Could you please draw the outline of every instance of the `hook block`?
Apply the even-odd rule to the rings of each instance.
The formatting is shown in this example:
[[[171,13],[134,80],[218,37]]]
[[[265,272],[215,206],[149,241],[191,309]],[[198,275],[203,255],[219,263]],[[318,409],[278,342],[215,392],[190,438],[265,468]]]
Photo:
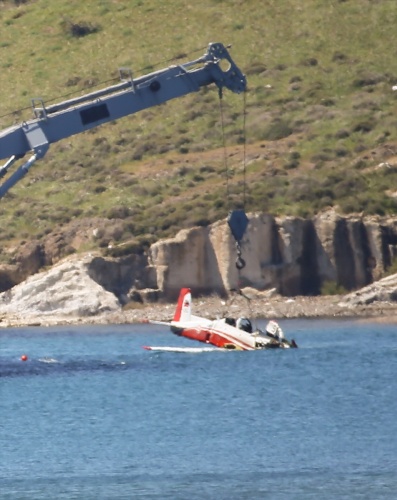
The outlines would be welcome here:
[[[242,239],[247,228],[249,221],[247,216],[244,210],[232,210],[229,214],[227,221],[233,236],[236,242],[240,242]]]

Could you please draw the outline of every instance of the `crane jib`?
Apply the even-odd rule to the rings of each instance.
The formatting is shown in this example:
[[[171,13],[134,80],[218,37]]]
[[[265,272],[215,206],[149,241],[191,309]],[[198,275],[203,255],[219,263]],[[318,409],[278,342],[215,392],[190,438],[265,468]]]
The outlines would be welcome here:
[[[100,105],[93,106],[84,110],[80,111],[80,115],[83,126],[84,125],[92,124],[110,117],[110,113],[106,104],[98,104]]]
[[[198,59],[161,70],[133,79],[130,71],[127,77],[119,71],[122,81],[118,84],[46,107],[42,99],[32,99],[32,105],[35,118],[20,125],[11,127],[0,132],[0,159],[8,159],[0,169],[0,178],[5,176],[16,160],[31,152],[31,157],[6,181],[0,187],[0,198],[4,196],[11,187],[23,177],[34,163],[45,155],[50,144],[106,123],[110,122],[196,91],[205,86],[215,84],[221,92],[224,87],[235,93],[245,92],[247,83],[245,76],[234,62],[225,46],[219,43],[213,43],[208,46],[206,53]],[[228,67],[223,69],[223,60],[228,62]]]

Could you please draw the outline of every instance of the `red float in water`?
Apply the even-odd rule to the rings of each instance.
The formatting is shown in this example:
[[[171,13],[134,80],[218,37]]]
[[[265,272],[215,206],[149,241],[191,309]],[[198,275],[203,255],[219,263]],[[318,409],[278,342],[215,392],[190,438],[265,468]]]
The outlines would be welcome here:
[[[28,356],[24,354],[21,356],[21,361],[27,361],[28,360]]]

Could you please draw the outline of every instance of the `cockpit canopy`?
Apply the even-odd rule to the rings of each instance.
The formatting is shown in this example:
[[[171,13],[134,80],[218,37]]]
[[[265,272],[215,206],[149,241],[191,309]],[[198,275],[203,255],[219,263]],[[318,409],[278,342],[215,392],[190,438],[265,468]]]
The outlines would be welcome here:
[[[238,318],[237,322],[236,323],[237,328],[238,328],[249,333],[252,333],[253,329],[251,321],[247,318],[241,317],[243,318]]]

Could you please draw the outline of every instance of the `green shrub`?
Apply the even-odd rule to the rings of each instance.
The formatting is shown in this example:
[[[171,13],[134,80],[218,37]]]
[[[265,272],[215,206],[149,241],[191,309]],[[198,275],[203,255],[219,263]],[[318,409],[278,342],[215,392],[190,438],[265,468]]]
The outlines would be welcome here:
[[[61,26],[65,34],[69,35],[76,38],[80,38],[100,31],[100,27],[91,23],[81,22],[74,22],[69,19],[62,20]]]
[[[276,121],[265,127],[260,135],[260,140],[276,141],[287,137],[291,135],[293,131],[288,122],[280,119]]]
[[[324,281],[321,287],[320,294],[325,296],[330,295],[343,295],[347,293],[347,291],[342,285],[338,285],[336,281]]]

